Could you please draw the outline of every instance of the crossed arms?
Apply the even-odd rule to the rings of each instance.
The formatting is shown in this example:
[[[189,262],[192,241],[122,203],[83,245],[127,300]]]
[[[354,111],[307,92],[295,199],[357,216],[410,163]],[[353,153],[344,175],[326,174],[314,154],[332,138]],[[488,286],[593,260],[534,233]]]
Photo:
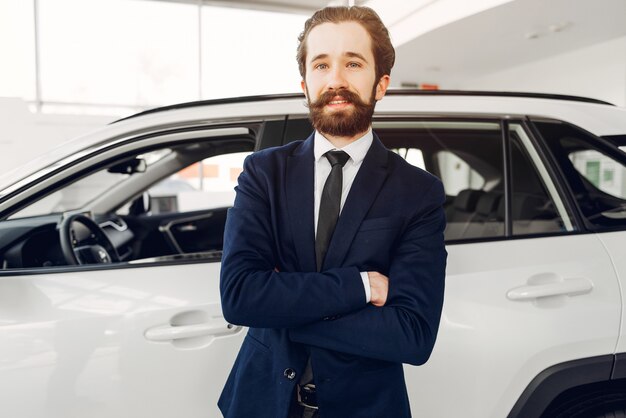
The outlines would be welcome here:
[[[254,158],[248,157],[240,177],[234,207],[229,210],[225,232],[221,277],[222,308],[226,319],[233,323],[253,327],[288,329],[289,337],[292,341],[370,358],[421,365],[428,359],[436,338],[443,301],[444,274],[446,254],[442,236],[445,220],[441,204],[445,198],[440,181],[433,181],[425,195],[436,195],[408,224],[403,232],[390,264],[389,277],[373,272],[369,274],[372,287],[372,302],[367,304],[358,266],[339,267],[320,272],[301,272],[277,271],[277,257],[275,253],[274,229],[271,224],[268,186],[269,182],[255,170]]]

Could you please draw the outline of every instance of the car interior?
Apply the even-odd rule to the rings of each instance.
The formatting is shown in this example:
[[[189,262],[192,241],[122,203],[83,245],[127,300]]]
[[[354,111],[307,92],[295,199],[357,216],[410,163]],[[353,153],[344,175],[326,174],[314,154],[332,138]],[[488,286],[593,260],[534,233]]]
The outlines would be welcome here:
[[[167,181],[169,177],[198,163],[216,156],[245,156],[253,151],[255,145],[254,134],[244,136],[202,139],[142,149],[132,155],[123,155],[58,187],[43,197],[21,208],[0,223],[0,264],[3,269],[16,269],[63,266],[81,264],[106,264],[119,262],[135,264],[175,261],[220,260],[223,233],[228,203],[210,202],[202,207],[185,211],[160,209],[153,212],[151,206],[163,201],[163,196],[150,197],[151,188]],[[196,194],[204,194],[187,184]]]

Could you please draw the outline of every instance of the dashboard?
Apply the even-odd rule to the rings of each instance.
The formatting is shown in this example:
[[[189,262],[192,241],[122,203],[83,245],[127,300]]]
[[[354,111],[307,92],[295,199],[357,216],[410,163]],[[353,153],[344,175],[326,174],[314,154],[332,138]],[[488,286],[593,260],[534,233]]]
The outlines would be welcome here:
[[[0,269],[7,269],[41,267],[63,266],[68,264],[61,249],[58,226],[63,218],[61,214],[50,215],[10,220],[0,222]],[[95,216],[90,213],[82,213],[95,221],[105,233],[117,251],[121,262],[132,259],[132,242],[135,236],[124,220],[120,217],[114,214]],[[92,234],[85,226],[79,223],[74,223],[72,227],[73,231],[73,236],[77,244],[89,240]]]

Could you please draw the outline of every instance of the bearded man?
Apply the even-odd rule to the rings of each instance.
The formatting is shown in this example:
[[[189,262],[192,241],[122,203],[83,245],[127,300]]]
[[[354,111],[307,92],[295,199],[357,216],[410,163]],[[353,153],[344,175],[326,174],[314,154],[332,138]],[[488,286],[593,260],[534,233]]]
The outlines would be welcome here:
[[[220,286],[224,316],[229,322],[250,327],[218,404],[225,418],[290,418],[299,417],[348,418],[410,417],[410,410],[402,363],[420,365],[427,361],[434,345],[442,310],[446,256],[443,235],[445,226],[443,186],[437,178],[413,166],[385,148],[370,128],[376,102],[385,96],[395,55],[387,30],[374,10],[364,7],[329,7],[316,12],[307,22],[299,38],[298,59],[302,82],[315,132],[308,139],[261,151],[248,157],[238,181],[234,206],[229,210],[225,233]]]

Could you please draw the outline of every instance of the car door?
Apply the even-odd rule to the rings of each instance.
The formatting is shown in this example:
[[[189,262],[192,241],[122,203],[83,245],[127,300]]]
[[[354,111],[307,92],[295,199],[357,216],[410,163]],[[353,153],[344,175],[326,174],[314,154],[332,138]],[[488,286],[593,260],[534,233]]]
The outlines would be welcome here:
[[[616,345],[621,307],[618,284],[610,259],[596,235],[585,233],[577,223],[557,184],[552,178],[522,121],[512,121],[451,118],[447,120],[378,120],[373,127],[388,148],[441,177],[447,193],[446,213],[448,220],[446,235],[448,255],[445,300],[437,342],[429,362],[420,367],[405,366],[405,371],[412,411],[415,416],[447,418],[458,416],[479,418],[507,416],[526,387],[537,375],[550,366],[570,360],[612,353]]]
[[[0,275],[0,400],[4,416],[20,418],[56,417],[60,418],[133,417],[219,417],[216,403],[243,338],[242,328],[226,323],[221,312],[219,289],[220,257],[211,256],[203,258],[178,258],[77,266],[47,265],[12,268],[5,260]],[[180,142],[202,144],[210,142],[215,154],[234,151],[228,145],[240,140],[241,123],[213,128],[209,126],[188,126],[185,132],[171,132],[165,127],[150,131],[150,126],[141,127],[142,137],[121,133],[117,126],[115,141],[103,140],[66,166],[59,168],[42,183],[25,188],[23,193],[36,202],[35,188],[43,196],[68,182],[131,152],[136,154],[156,146],[174,146]],[[24,230],[38,232],[39,224],[53,232],[57,216],[51,215],[4,219],[0,223],[6,241],[11,233],[25,241],[33,237],[21,235]],[[12,196],[16,206],[21,202],[19,193]],[[12,209],[4,201],[4,214]]]

